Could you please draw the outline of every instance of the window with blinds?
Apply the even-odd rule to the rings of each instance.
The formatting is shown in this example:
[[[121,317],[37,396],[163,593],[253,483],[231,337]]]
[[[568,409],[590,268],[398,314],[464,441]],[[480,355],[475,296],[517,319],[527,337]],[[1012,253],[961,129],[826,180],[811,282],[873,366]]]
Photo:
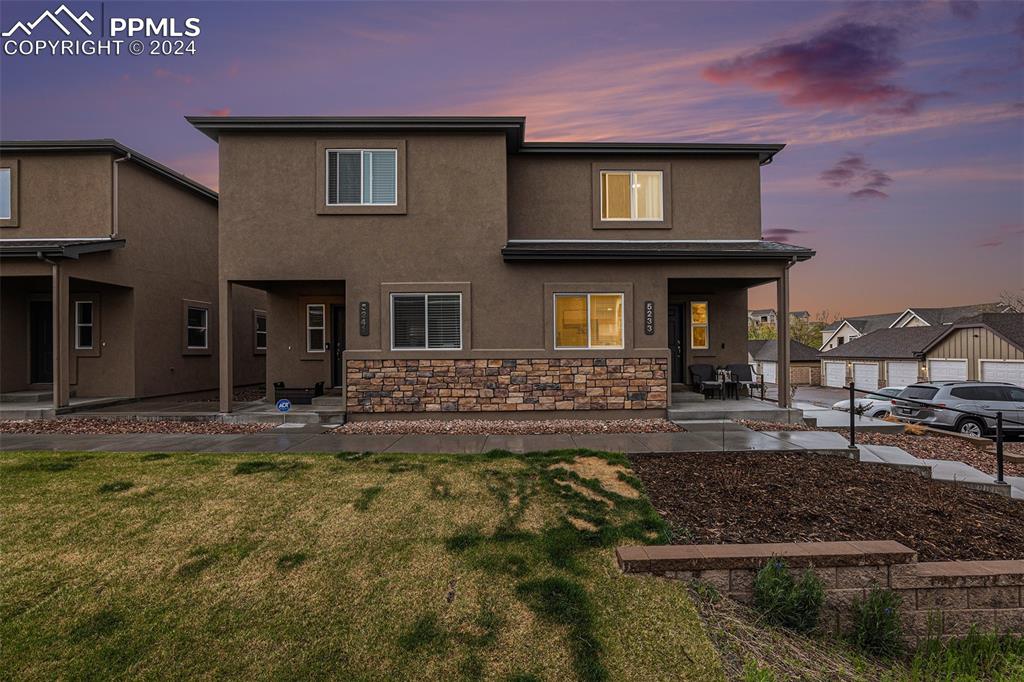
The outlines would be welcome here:
[[[663,175],[661,171],[601,171],[601,220],[606,221],[663,221]]]
[[[397,149],[347,149],[345,150],[327,150],[327,204],[334,206],[397,206]]]
[[[461,321],[461,293],[432,293],[430,294],[391,294],[392,350],[400,350],[462,349]]]

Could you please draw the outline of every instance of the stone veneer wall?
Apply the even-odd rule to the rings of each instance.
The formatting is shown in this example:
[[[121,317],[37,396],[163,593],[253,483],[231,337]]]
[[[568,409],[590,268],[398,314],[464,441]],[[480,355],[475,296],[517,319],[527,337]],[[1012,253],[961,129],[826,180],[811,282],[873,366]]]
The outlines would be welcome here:
[[[825,628],[834,634],[845,632],[850,621],[850,606],[876,587],[891,589],[903,598],[900,612],[907,644],[914,646],[925,637],[965,636],[973,625],[981,631],[1024,635],[1024,560],[988,561],[916,562],[916,552],[894,541],[785,543],[774,544],[620,547],[617,551],[618,564],[624,572],[656,575],[677,580],[700,580],[710,583],[722,593],[742,602],[751,602],[753,581],[756,571],[774,557],[782,557],[792,569],[812,569],[823,582],[826,594]]]
[[[668,396],[667,358],[634,357],[627,358],[410,359],[348,360],[346,393],[348,413],[477,412],[615,410],[666,409]]]

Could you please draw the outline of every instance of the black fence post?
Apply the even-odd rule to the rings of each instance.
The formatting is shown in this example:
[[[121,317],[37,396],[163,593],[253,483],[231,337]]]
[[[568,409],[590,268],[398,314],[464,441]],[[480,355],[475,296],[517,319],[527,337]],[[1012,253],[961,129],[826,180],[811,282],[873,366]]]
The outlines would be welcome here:
[[[997,474],[996,483],[1004,483],[1003,439],[1003,413],[1000,411],[996,413],[996,470]]]
[[[855,382],[851,381],[849,385],[849,411],[850,415],[849,436],[849,448],[856,449],[855,430],[855,418],[856,414],[855,409]]]

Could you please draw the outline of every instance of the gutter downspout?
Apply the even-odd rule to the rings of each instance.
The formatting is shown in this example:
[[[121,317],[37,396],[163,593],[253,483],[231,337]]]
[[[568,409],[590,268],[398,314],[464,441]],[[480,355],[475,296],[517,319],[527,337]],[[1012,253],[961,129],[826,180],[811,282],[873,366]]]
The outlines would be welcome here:
[[[111,238],[116,238],[119,232],[118,225],[118,164],[133,158],[130,152],[123,157],[114,160],[112,166],[112,202],[111,225]]]

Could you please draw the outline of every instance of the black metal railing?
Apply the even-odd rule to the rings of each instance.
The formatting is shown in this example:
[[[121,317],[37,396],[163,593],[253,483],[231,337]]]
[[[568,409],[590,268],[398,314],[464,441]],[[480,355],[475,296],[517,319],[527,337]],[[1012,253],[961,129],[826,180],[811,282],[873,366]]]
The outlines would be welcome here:
[[[856,406],[856,393],[881,397],[890,400],[894,405],[897,401],[914,404],[933,409],[943,409],[981,419],[982,425],[987,425],[987,419],[994,417],[996,421],[995,443],[996,447],[996,483],[1004,483],[1004,452],[1003,447],[1004,437],[1003,428],[1004,424],[1012,424],[1024,426],[1024,422],[1005,418],[1002,411],[994,411],[990,413],[980,413],[947,406],[938,407],[936,404],[925,401],[897,396],[895,397],[873,391],[855,388],[855,382],[850,382],[848,388],[850,405],[849,448],[856,448],[856,418],[858,414]]]

